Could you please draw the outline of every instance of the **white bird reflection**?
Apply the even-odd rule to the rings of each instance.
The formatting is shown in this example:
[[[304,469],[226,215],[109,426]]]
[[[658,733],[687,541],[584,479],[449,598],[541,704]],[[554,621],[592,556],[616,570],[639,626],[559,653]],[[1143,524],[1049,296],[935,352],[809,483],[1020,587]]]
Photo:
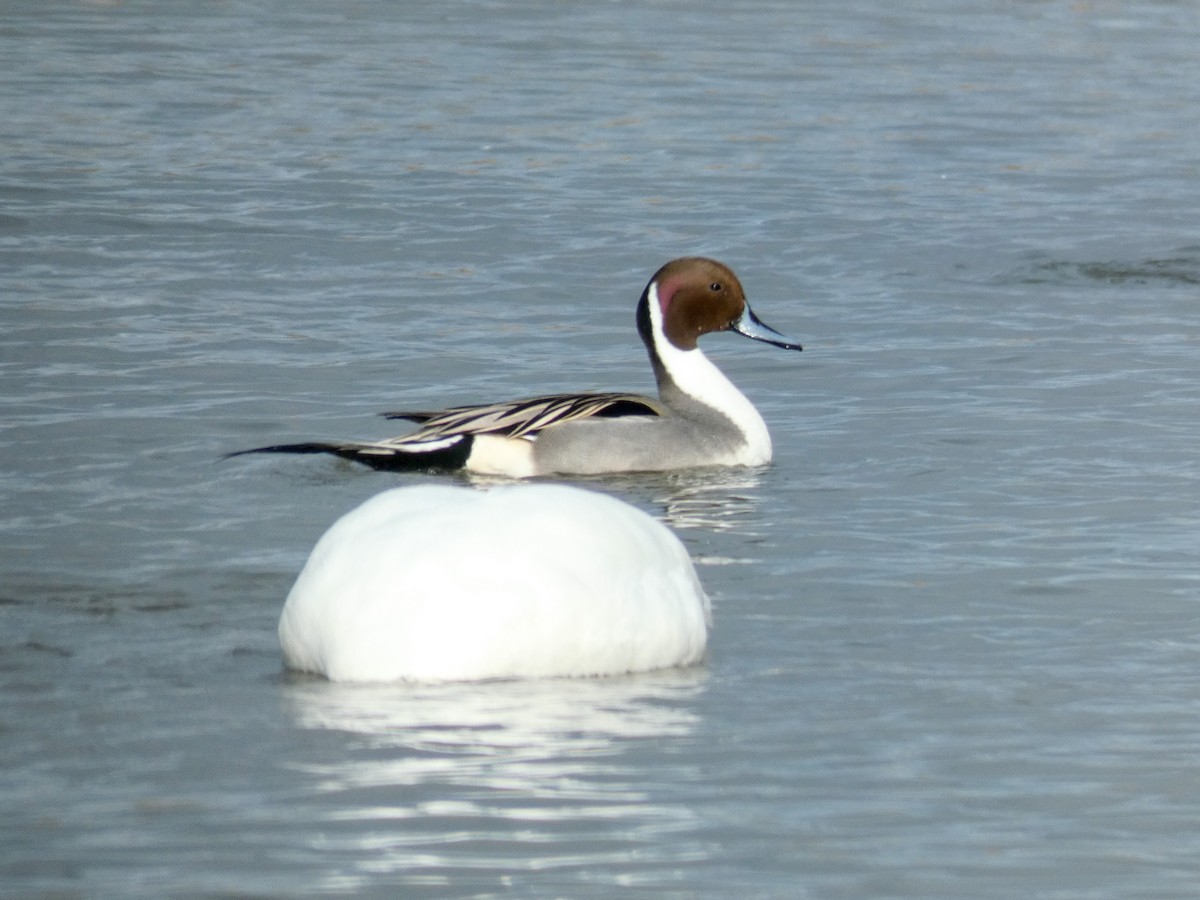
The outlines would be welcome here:
[[[699,775],[682,762],[689,754],[671,752],[671,746],[691,740],[698,721],[695,701],[702,695],[706,676],[701,668],[604,679],[556,679],[458,684],[343,684],[291,676],[282,688],[286,705],[299,728],[344,732],[352,738],[332,756],[295,766],[310,777],[316,816],[326,823],[318,851],[341,860],[336,882],[345,887],[383,872],[411,885],[494,885],[497,876],[555,870],[568,879],[623,872],[634,882],[654,879],[654,873],[705,855],[704,844],[680,833],[697,831],[696,813],[679,799]]]
[[[478,750],[483,744],[505,749],[532,745],[542,749],[565,742],[575,749],[606,744],[617,738],[658,737],[687,734],[696,720],[688,702],[703,689],[704,670],[669,670],[626,677],[583,679],[522,679],[479,683],[387,684],[338,684],[317,678],[290,676],[284,695],[299,727],[339,730],[369,736],[371,745],[447,750],[457,747]]]

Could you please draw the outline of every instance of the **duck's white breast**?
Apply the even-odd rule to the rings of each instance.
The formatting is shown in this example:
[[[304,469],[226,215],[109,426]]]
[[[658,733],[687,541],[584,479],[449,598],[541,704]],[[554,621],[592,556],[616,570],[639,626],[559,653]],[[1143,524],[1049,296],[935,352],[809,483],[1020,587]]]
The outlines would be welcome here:
[[[374,497],[336,522],[317,544],[287,599],[278,628],[286,666],[343,681],[419,680],[432,681],[517,677],[606,675],[691,664],[702,658],[707,636],[709,605],[684,546],[666,527],[648,515],[612,497],[561,485],[515,485],[486,490],[431,485],[390,490]]]

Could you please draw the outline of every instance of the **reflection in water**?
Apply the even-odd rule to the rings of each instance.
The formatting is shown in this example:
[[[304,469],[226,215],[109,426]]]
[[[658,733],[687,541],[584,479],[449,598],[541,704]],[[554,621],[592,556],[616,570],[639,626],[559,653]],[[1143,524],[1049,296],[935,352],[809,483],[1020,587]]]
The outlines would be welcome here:
[[[758,520],[762,477],[761,470],[740,468],[703,468],[659,473],[638,473],[611,475],[593,479],[578,479],[576,483],[585,488],[608,492],[627,499],[641,499],[646,507],[668,525],[677,529],[696,529],[720,532],[736,531],[751,538],[766,528],[766,523]]]
[[[764,524],[755,520],[758,511],[761,474],[756,470],[737,469],[725,470],[676,473],[668,480],[669,492],[657,499],[665,508],[664,519],[676,528],[701,529],[720,532],[735,531],[748,536],[756,534]]]
[[[702,690],[704,670],[689,669],[607,679],[527,679],[479,683],[338,685],[322,679],[292,676],[285,696],[300,727],[347,731],[370,737],[370,745],[442,750],[459,746],[467,749],[539,747],[539,752],[558,744],[571,751],[605,746],[620,738],[679,736],[688,733],[695,719],[694,711],[681,705]]]
[[[761,469],[714,467],[665,472],[619,473],[593,477],[579,476],[572,482],[583,488],[612,494],[625,499],[642,498],[651,511],[667,524],[677,529],[701,529],[720,532],[733,531],[753,536],[765,528],[765,523],[754,520],[760,504]],[[482,488],[513,483],[510,479],[476,475],[464,477],[465,482]]]
[[[299,767],[310,777],[324,836],[316,850],[340,861],[337,884],[352,887],[360,874],[388,872],[411,884],[463,886],[472,880],[495,887],[499,872],[559,870],[581,879],[590,871],[624,871],[637,883],[639,870],[703,855],[700,844],[663,837],[695,829],[695,814],[686,807],[656,799],[637,777],[646,770],[647,758],[690,739],[697,719],[693,700],[703,692],[705,670],[691,669],[612,679],[542,680],[430,685],[346,685],[295,676],[284,687],[285,702],[299,727],[344,732],[353,737],[332,758]],[[696,775],[681,770],[672,753],[655,767],[664,784]]]

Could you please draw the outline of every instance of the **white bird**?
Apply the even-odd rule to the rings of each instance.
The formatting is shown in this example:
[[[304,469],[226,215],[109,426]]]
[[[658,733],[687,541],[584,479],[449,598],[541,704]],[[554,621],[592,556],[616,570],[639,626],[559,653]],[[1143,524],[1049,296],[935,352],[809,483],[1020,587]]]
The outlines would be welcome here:
[[[559,484],[505,485],[486,490],[432,484],[384,491],[342,517],[321,537],[287,598],[278,627],[285,666],[340,681],[447,681],[529,677],[612,675],[694,664],[703,657],[711,619],[710,606],[685,547],[669,529],[647,514],[612,497]]]

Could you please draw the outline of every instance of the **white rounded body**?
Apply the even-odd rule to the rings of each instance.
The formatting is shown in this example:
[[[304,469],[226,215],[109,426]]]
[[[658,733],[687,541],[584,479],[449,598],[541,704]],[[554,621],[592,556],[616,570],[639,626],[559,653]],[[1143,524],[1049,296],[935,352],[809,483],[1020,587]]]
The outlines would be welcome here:
[[[441,681],[525,677],[610,675],[692,664],[703,656],[710,617],[709,604],[684,546],[671,531],[647,514],[611,497],[563,485],[508,485],[487,490],[431,485],[396,489],[379,494],[338,520],[319,541],[287,598],[278,627],[285,666],[342,681]]]

